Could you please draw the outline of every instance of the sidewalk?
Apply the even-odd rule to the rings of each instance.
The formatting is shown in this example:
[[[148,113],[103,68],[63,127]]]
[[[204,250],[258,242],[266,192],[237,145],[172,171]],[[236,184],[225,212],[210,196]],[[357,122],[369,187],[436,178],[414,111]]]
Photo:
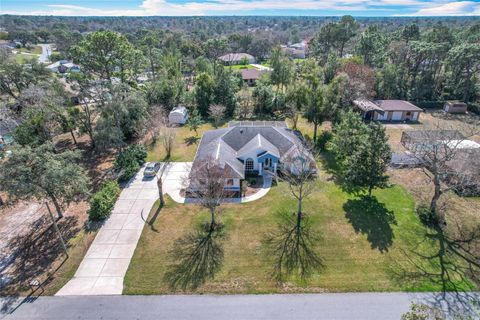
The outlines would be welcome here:
[[[72,279],[61,289],[57,292],[56,296],[77,295],[121,295],[123,290],[123,280],[141,234],[142,230],[151,208],[158,197],[158,190],[155,178],[143,181],[143,167],[140,171],[123,191],[118,199],[110,217],[101,228]]]

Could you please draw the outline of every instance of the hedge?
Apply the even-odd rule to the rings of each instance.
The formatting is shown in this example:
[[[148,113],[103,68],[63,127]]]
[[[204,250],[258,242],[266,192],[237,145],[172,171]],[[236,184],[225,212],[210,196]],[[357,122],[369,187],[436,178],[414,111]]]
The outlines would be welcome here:
[[[116,181],[109,181],[104,183],[99,191],[94,194],[90,201],[90,208],[88,212],[89,218],[92,220],[106,219],[109,216],[121,191],[119,185]]]
[[[134,144],[123,150],[119,153],[116,159],[114,167],[116,171],[120,173],[119,182],[127,181],[131,178],[137,173],[140,168],[140,166],[144,164],[147,154],[146,148],[142,145],[138,144]]]

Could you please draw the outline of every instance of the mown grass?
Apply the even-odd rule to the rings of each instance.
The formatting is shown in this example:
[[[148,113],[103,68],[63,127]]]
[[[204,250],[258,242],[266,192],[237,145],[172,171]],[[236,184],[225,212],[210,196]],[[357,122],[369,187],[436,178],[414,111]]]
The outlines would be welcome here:
[[[186,125],[174,128],[176,134],[174,146],[170,160],[176,162],[193,161],[201,137],[205,131],[214,129],[210,123],[205,123],[197,129],[197,134],[189,129]],[[160,140],[157,141],[157,142],[149,146],[148,149],[147,161],[164,161],[166,156],[164,148]]]
[[[314,232],[320,238],[315,249],[326,267],[315,274],[307,281],[302,281],[298,276],[293,276],[280,286],[271,276],[273,261],[264,243],[265,238],[274,231],[280,219],[278,212],[285,209],[293,212],[296,204],[289,195],[287,186],[283,183],[271,189],[267,196],[257,201],[241,204],[223,205],[220,217],[225,226],[226,237],[223,241],[225,255],[221,271],[210,281],[196,290],[186,293],[262,293],[386,291],[436,291],[442,289],[437,277],[440,267],[438,260],[424,257],[433,256],[441,249],[435,239],[427,235],[432,233],[422,225],[415,213],[413,198],[401,187],[396,185],[386,189],[374,191],[374,200],[370,202],[361,197],[347,194],[334,182],[329,173],[323,169],[316,189],[304,206],[312,223]],[[169,253],[175,240],[185,235],[208,218],[207,212],[199,206],[178,204],[169,199],[151,228],[145,227],[126,276],[124,294],[168,294],[173,292],[164,276],[169,264],[177,261]],[[457,289],[468,289],[470,284],[455,278]],[[422,275],[417,274],[419,265],[428,272]],[[151,215],[158,209],[158,202],[152,209]]]

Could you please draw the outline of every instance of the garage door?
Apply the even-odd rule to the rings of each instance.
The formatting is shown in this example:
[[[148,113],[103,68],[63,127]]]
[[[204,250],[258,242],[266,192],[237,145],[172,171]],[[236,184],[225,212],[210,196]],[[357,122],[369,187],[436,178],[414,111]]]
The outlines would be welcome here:
[[[392,117],[391,121],[392,120],[393,121],[398,121],[402,120],[402,116],[403,112],[393,112]]]
[[[384,114],[383,115],[379,113],[378,114],[377,120],[382,121],[387,120],[388,116],[388,112],[384,112]]]

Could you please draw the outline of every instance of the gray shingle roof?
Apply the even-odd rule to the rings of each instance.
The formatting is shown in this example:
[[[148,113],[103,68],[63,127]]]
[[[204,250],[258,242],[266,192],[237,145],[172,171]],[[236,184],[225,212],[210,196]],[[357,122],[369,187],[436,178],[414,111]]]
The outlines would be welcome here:
[[[215,159],[226,168],[228,174],[228,167],[232,169],[233,178],[244,178],[244,163],[237,158],[252,149],[260,148],[282,159],[296,147],[302,144],[301,139],[291,130],[287,128],[263,126],[263,122],[261,126],[256,126],[255,122],[251,122],[249,126],[238,126],[208,131],[203,135],[196,154],[193,165],[194,167],[204,160],[211,158]]]
[[[238,156],[242,156],[242,155],[258,148],[262,149],[277,157],[278,158],[280,158],[279,149],[270,142],[264,138],[261,134],[258,134],[240,149],[236,152]]]

